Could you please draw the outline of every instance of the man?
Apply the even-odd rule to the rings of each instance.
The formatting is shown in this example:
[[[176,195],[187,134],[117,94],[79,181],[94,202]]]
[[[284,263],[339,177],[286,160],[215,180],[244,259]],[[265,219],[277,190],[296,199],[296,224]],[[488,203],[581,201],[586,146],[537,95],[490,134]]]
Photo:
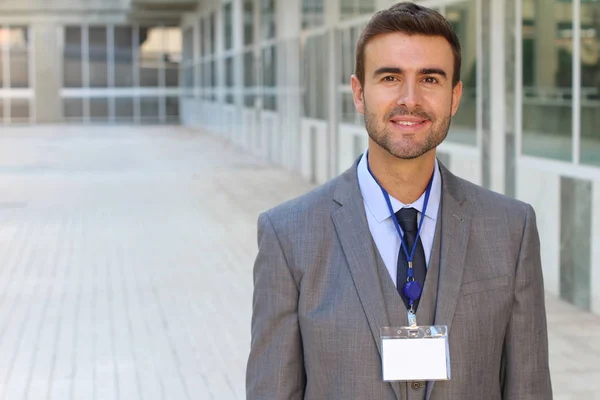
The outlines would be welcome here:
[[[260,215],[258,225],[259,249],[254,268],[254,291],[251,350],[247,368],[247,399],[257,399],[486,399],[552,399],[548,362],[546,320],[539,243],[534,211],[531,206],[478,187],[451,174],[436,158],[436,148],[446,137],[452,116],[456,113],[461,95],[459,41],[446,20],[435,11],[410,3],[401,3],[374,15],[362,34],[357,47],[356,72],[351,81],[356,109],[364,115],[369,139],[368,149],[347,172],[311,192]],[[383,380],[381,328],[415,325],[414,318],[419,326],[447,325],[451,374],[450,380],[390,381]],[[420,290],[405,290],[408,282]],[[393,359],[400,363],[411,363],[416,360]]]

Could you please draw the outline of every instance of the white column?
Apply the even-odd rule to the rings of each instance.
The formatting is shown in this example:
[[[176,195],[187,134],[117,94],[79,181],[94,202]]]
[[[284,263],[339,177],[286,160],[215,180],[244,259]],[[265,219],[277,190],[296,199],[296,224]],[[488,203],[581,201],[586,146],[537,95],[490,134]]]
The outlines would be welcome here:
[[[506,121],[505,80],[505,13],[503,0],[490,0],[490,13],[491,17],[490,36],[490,58],[490,135],[489,151],[490,161],[490,189],[503,194],[505,190],[505,163],[506,131],[505,127]]]

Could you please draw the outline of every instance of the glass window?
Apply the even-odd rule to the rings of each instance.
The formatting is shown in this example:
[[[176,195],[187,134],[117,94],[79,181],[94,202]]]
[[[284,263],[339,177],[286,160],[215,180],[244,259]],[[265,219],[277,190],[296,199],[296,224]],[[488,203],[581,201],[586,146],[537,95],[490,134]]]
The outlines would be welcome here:
[[[600,2],[582,2],[581,17],[581,86],[581,139],[580,156],[581,162],[587,164],[600,165]]]
[[[254,0],[245,0],[243,5],[244,9],[244,45],[248,45],[254,43]]]
[[[139,32],[139,72],[140,86],[145,87],[157,87],[159,84],[160,58],[163,51],[163,45],[164,41],[162,28],[156,28],[140,27]]]
[[[115,100],[115,117],[117,121],[124,122],[130,122],[134,120],[134,102],[133,98],[129,97],[116,97]]]
[[[155,97],[140,97],[140,111],[141,117],[145,120],[159,120],[159,99]]]
[[[162,55],[165,71],[165,85],[168,87],[179,87],[179,68],[182,56],[182,37],[180,28],[176,27],[164,28],[164,51]],[[192,49],[193,47],[193,33],[192,35]],[[193,53],[190,59],[193,60]]]
[[[326,107],[327,105],[327,78],[328,66],[327,59],[321,55],[327,54],[327,40],[325,35],[310,36],[306,42],[303,59],[304,103],[304,113],[305,117],[324,119],[327,117]]]
[[[341,53],[342,58],[340,71],[341,71],[340,79],[339,83],[342,85],[350,85],[350,81],[351,75],[355,73],[356,55],[356,45],[360,35],[365,26],[361,24],[362,25],[346,28],[338,33],[341,41]]]
[[[375,0],[340,0],[340,17],[342,20],[351,18],[366,14],[370,14],[375,12]]]
[[[25,122],[29,120],[30,114],[30,101],[27,99],[10,99],[10,106],[11,122]]]
[[[263,61],[263,86],[269,90],[263,96],[263,108],[270,110],[277,110],[275,95],[272,91],[276,88],[277,82],[277,49],[275,45],[262,49]]]
[[[477,88],[476,84],[477,80],[477,53],[477,25],[476,5],[474,0],[470,0],[459,4],[446,7],[446,17],[453,27],[461,43],[462,56],[461,79],[463,83],[463,91],[458,111],[452,119],[451,131],[448,136],[449,141],[473,145],[477,145]]]
[[[29,54],[28,50],[29,32],[27,27],[10,27],[9,32],[10,33],[9,40],[10,79],[10,88],[25,88],[29,87]]]
[[[264,39],[270,39],[275,38],[276,34],[276,17],[275,0],[261,0],[261,26],[262,30],[261,37]]]
[[[251,91],[253,91],[256,85],[256,71],[254,59],[254,54],[252,50],[251,50],[244,53],[244,86],[245,90],[244,101],[245,106],[250,107],[254,107],[255,94]]]
[[[229,4],[224,5],[223,10],[224,16],[223,18],[224,22],[223,26],[224,32],[224,46],[225,50],[229,50],[233,48],[233,14],[232,3],[227,3]]]
[[[107,27],[90,27],[88,32],[89,44],[89,73],[90,87],[108,87],[108,59],[107,36]]]
[[[64,34],[63,77],[63,85],[68,88],[79,87],[83,87],[82,70],[82,31],[80,26],[66,26]]]
[[[568,0],[523,0],[523,96],[523,153],[543,157],[564,160],[572,159],[572,33],[572,2]]]
[[[202,17],[199,21],[199,44],[198,42],[199,50],[199,55],[201,58],[205,56],[205,39],[206,37],[204,28],[205,28],[204,20]]]
[[[302,25],[303,29],[304,29],[322,26],[324,23],[324,0],[302,0]]]
[[[214,12],[210,14],[209,25],[209,51],[211,55],[215,54],[216,50],[216,13]]]
[[[234,70],[234,56],[225,59],[225,75],[226,73],[225,79],[227,94],[226,92],[225,102],[229,104],[234,104],[234,96],[233,92],[235,79]]]
[[[131,27],[128,26],[124,27],[114,27],[114,51],[115,87],[130,87],[134,86],[133,55],[133,31]]]
[[[107,98],[90,98],[89,102],[90,104],[90,121],[104,121],[108,120],[109,112],[109,106]]]
[[[194,41],[193,30],[190,26],[183,31],[183,49],[182,62],[190,62],[194,60]]]
[[[63,101],[63,111],[65,119],[74,119],[79,120],[83,119],[83,98],[64,98]]]
[[[166,97],[166,115],[169,120],[175,121],[179,119],[179,98],[177,97]]]
[[[210,80],[211,94],[210,99],[214,101],[215,99],[216,101],[216,92],[218,85],[218,77],[217,64],[216,60],[212,60],[210,63]]]

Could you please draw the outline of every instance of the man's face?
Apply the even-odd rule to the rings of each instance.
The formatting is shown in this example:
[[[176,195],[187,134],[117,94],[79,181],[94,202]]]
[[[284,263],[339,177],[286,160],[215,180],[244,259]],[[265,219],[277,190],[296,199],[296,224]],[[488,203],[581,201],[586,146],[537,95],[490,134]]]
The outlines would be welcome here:
[[[452,86],[454,58],[451,46],[444,37],[416,35],[411,36],[401,33],[392,33],[375,36],[365,47],[365,78],[362,87],[356,76],[352,76],[352,87],[355,106],[358,112],[364,114],[366,127],[371,140],[391,154],[401,159],[414,159],[436,148],[446,138],[452,116],[456,113],[462,91],[462,83]]]

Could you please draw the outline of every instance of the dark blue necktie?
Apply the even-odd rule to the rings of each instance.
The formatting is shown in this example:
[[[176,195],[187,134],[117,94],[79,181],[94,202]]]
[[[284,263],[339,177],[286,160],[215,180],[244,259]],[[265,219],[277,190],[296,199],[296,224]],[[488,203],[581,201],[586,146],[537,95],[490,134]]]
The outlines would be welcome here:
[[[414,243],[417,236],[418,226],[417,210],[413,208],[402,208],[395,214],[403,233],[403,240],[410,255]],[[407,281],[408,273],[408,262],[406,254],[402,245],[400,248],[397,267],[397,289],[405,304],[408,310],[410,308],[409,299],[404,295],[403,290],[404,286]],[[419,237],[415,251],[413,261],[413,275],[416,281],[420,283],[422,288],[424,288],[425,279],[427,271],[424,249]],[[419,300],[414,302],[414,311],[416,312]]]

